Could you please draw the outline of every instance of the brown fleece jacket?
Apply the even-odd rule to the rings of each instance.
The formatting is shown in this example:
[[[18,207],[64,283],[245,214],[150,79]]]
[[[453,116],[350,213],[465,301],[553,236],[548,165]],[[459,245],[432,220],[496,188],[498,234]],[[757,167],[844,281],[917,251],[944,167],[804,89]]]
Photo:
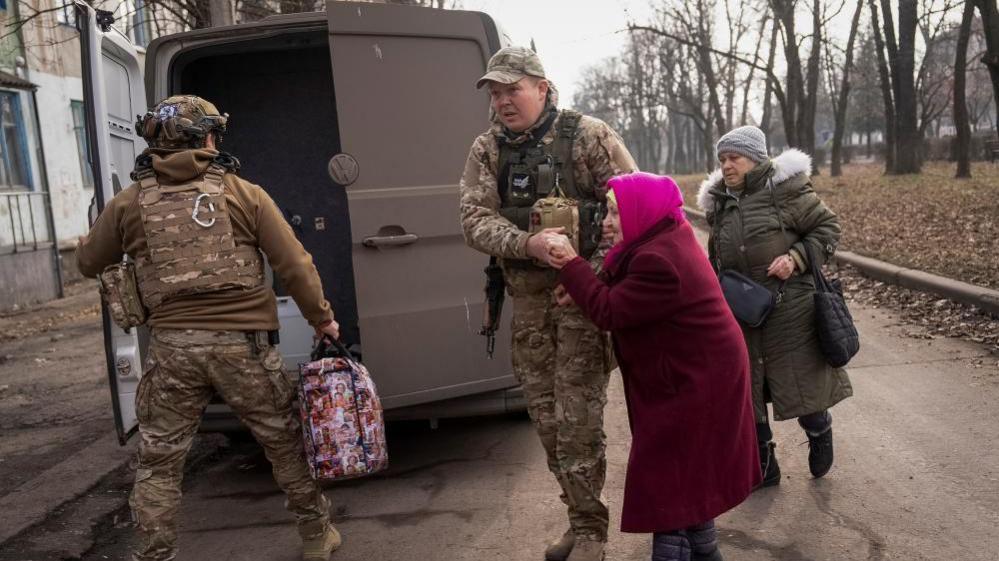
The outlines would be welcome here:
[[[224,176],[225,194],[236,244],[258,246],[266,256],[271,267],[310,324],[315,326],[333,318],[332,310],[324,296],[321,281],[311,257],[298,240],[273,201],[262,188],[243,180],[231,172]],[[278,328],[276,297],[269,285],[250,289],[237,289],[169,299],[150,313],[148,324],[155,328],[226,330],[273,330]],[[81,239],[76,251],[79,269],[86,277],[96,277],[106,266],[119,262],[125,253],[133,257],[147,245],[137,202],[139,187],[133,184],[116,195],[103,211],[88,235]],[[182,150],[149,149],[157,177],[163,185],[172,185],[196,179],[205,172],[218,152],[210,149]]]

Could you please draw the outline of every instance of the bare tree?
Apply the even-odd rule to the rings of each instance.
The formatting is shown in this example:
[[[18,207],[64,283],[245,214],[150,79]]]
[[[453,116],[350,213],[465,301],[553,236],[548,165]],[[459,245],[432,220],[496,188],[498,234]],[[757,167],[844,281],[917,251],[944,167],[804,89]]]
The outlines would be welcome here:
[[[862,36],[858,47],[859,55],[856,60],[851,86],[852,102],[848,111],[849,129],[866,137],[867,158],[872,156],[872,138],[875,133],[883,132],[885,124],[884,106],[879,71],[878,59],[875,55],[874,29],[868,28]]]
[[[971,30],[975,7],[972,2],[966,2],[964,8],[958,36],[954,66],[953,99],[953,112],[956,131],[955,148],[955,154],[957,161],[956,178],[971,178],[970,161],[970,139],[971,133],[966,100],[966,79],[967,51]]]
[[[857,5],[851,24],[845,55],[845,59],[841,73],[839,91],[834,93],[835,105],[835,124],[832,149],[830,174],[835,177],[842,175],[842,142],[846,125],[846,117],[851,87],[850,73],[853,66],[854,46],[859,26],[859,21],[864,5],[863,0],[858,0]],[[833,87],[833,80],[830,78],[830,87]],[[832,66],[832,60],[828,66]]]
[[[988,67],[992,83],[994,97],[997,109],[995,116],[996,120],[996,130],[999,131],[999,9],[995,0],[968,0],[976,3],[982,20],[987,49],[986,54],[982,56],[982,62]]]

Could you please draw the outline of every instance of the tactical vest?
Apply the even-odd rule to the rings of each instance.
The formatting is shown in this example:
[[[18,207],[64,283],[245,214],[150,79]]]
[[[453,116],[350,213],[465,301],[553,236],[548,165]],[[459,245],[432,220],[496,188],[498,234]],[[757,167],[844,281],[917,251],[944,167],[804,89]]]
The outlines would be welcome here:
[[[224,192],[223,178],[227,170],[223,167],[224,159],[216,159],[199,179],[176,185],[165,186],[160,184],[152,167],[139,164],[133,177],[138,181],[140,213],[148,247],[136,256],[136,274],[143,303],[150,310],[154,310],[165,301],[179,297],[233,289],[250,289],[264,284],[263,261],[257,247],[235,244]]]
[[[541,142],[551,124],[543,125],[525,143],[515,146],[500,140],[497,170],[498,189],[501,200],[500,214],[523,231],[530,231],[532,206],[540,199],[547,197],[554,191],[559,190],[567,197],[579,201],[579,254],[588,260],[598,248],[602,234],[602,221],[607,207],[596,198],[595,191],[584,192],[577,188],[572,157],[574,139],[582,114],[571,110],[562,110],[559,114],[558,125],[553,142],[547,145]],[[509,266],[530,266],[530,260],[504,260]]]

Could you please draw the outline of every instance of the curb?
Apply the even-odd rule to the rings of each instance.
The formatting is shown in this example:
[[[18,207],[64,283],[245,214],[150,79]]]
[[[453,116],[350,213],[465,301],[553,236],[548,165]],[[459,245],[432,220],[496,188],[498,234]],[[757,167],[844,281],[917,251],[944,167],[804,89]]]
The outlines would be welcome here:
[[[0,498],[0,512],[4,512],[4,523],[0,529],[0,544],[16,536],[25,530],[45,520],[50,513],[61,505],[83,495],[109,473],[128,463],[134,455],[134,443],[124,447],[120,446],[113,432],[96,441],[80,452],[71,456],[23,484],[12,492]]]
[[[920,291],[932,293],[952,300],[977,307],[985,312],[999,316],[999,291],[888,263],[846,251],[837,251],[832,258],[835,262],[851,265],[870,277],[880,281]],[[684,211],[689,215],[705,221],[705,214],[699,210],[684,205]]]

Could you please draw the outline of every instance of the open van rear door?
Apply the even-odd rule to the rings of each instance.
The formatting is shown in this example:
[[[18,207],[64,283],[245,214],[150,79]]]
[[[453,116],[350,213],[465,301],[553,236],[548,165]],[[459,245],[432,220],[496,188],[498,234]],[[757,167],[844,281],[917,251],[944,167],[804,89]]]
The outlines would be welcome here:
[[[488,99],[474,85],[499,42],[492,22],[479,13],[392,5],[327,2],[335,96],[342,152],[329,162],[333,179],[346,193],[349,205],[355,287],[363,358],[375,376],[385,408],[403,407],[516,386],[511,372],[508,344],[498,344],[493,361],[486,358],[485,339],[480,335],[487,256],[466,247],[458,217],[458,182],[472,140],[488,126]],[[498,339],[510,341],[506,320]]]
[[[145,93],[137,54],[130,40],[111,25],[113,18],[109,12],[98,11],[80,0],[75,5],[80,34],[86,125],[92,157],[91,164],[96,185],[95,192],[97,211],[101,211],[117,192],[130,183],[129,176],[136,158],[145,148],[145,141],[134,133],[133,123],[136,115],[145,112]],[[102,315],[105,350],[116,427],[120,443],[124,444],[138,426],[134,403],[143,362],[140,350],[140,338],[147,336],[144,328],[124,331],[112,323],[106,307],[102,305]]]

